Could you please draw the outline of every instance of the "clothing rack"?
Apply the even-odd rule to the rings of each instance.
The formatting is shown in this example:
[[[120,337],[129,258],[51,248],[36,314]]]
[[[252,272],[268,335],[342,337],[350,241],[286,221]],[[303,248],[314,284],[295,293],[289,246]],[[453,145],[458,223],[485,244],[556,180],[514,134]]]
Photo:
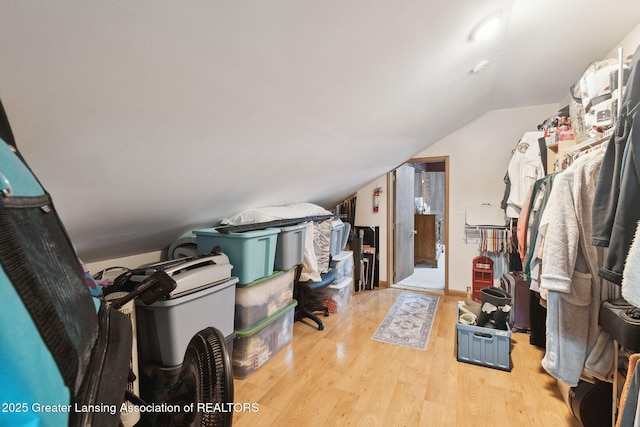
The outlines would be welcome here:
[[[484,226],[475,226],[465,225],[465,243],[481,243],[483,238],[487,238],[487,232],[502,231],[504,232],[504,236],[505,242],[508,238],[508,234],[507,231],[509,230],[509,226],[494,226],[490,225]]]

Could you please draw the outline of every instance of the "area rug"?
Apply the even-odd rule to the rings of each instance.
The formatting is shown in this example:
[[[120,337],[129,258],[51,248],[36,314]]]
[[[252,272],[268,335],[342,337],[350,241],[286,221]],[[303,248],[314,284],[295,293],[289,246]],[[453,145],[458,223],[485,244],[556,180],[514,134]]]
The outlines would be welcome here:
[[[438,296],[429,295],[410,292],[402,292],[373,336],[373,340],[419,349],[426,350],[433,322],[437,309],[439,298]]]

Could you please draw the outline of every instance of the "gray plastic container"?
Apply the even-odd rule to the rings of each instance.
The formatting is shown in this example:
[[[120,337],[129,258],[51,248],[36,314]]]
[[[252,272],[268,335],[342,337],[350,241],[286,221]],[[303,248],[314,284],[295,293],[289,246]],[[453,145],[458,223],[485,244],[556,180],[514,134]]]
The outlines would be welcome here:
[[[346,228],[344,223],[340,222],[334,225],[331,229],[330,240],[330,247],[329,252],[331,256],[335,256],[339,254],[343,249],[346,242],[346,238],[345,234]]]
[[[275,254],[275,270],[287,271],[293,267],[302,263],[304,259],[304,253],[306,234],[307,224],[306,222],[294,226],[280,227],[280,232],[277,236],[277,240]]]
[[[462,362],[469,363],[507,371],[511,371],[511,362],[510,358],[511,346],[511,331],[507,330],[502,330],[463,324],[458,322],[456,326],[457,334],[457,361]]]
[[[140,360],[159,363],[167,367],[180,365],[183,361],[185,351],[191,338],[198,332],[208,326],[212,326],[218,329],[226,337],[234,333],[235,290],[238,280],[235,276],[228,281],[175,299],[159,301],[148,306],[136,299],[136,316],[138,332],[138,341],[140,352]]]

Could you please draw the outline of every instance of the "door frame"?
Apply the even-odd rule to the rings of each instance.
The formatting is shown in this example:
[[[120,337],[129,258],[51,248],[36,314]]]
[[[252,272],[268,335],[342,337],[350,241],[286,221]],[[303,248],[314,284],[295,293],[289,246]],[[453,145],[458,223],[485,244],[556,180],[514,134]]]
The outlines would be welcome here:
[[[444,291],[445,295],[449,295],[449,263],[450,259],[449,254],[449,234],[450,212],[449,205],[450,167],[449,156],[435,156],[431,157],[418,157],[407,160],[403,165],[407,163],[433,163],[444,162],[445,166],[445,201],[444,224],[445,285]],[[396,236],[395,223],[394,188],[393,176],[395,169],[387,174],[387,187],[389,190],[387,196],[387,206],[391,207],[387,211],[387,217],[388,230],[392,230],[387,235],[388,239],[387,246],[389,249],[387,255],[387,269],[389,281],[388,287],[395,283],[396,271],[394,250]]]

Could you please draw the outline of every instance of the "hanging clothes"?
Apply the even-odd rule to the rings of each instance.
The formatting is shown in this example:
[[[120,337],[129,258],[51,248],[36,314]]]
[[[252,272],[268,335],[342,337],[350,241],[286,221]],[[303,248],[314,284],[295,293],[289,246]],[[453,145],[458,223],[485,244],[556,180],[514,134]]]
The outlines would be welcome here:
[[[592,211],[596,179],[602,165],[603,153],[595,152],[582,157],[554,179],[553,188],[541,220],[541,227],[546,227],[542,261],[541,288],[547,290],[547,316],[546,353],[542,361],[544,369],[558,379],[572,386],[577,385],[582,374],[606,381],[610,381],[613,365],[613,341],[598,325],[598,316],[601,302],[615,293],[610,284],[604,283],[597,276],[598,269],[604,259],[604,250],[591,245],[592,229]]]
[[[530,285],[535,281],[539,282],[539,263],[541,259],[540,249],[542,248],[542,237],[539,233],[541,219],[553,187],[553,181],[557,174],[552,174],[540,180],[537,184],[538,190],[532,203],[527,223],[526,246],[527,249],[525,253],[523,265],[523,271]],[[536,291],[538,287],[536,284],[536,289],[531,288]]]
[[[480,238],[478,244],[478,252],[503,253],[507,253],[509,248],[509,237],[506,229],[486,228],[480,228]]]
[[[640,94],[640,46],[634,54],[631,65],[631,75],[624,96],[620,116],[617,123],[616,129],[607,146],[602,167],[597,183],[593,211],[593,224],[595,232],[591,244],[609,248],[605,264],[599,271],[599,276],[616,284],[621,284],[624,265],[631,243],[635,225],[640,218],[640,145],[640,119],[637,115],[639,110]]]
[[[519,218],[521,210],[532,187],[536,180],[545,176],[545,169],[541,159],[540,145],[538,140],[544,137],[544,132],[540,131],[534,132],[526,132],[521,139],[516,148],[510,161],[508,168],[508,174],[510,185],[510,189],[508,199],[506,203],[506,215],[510,218]]]

